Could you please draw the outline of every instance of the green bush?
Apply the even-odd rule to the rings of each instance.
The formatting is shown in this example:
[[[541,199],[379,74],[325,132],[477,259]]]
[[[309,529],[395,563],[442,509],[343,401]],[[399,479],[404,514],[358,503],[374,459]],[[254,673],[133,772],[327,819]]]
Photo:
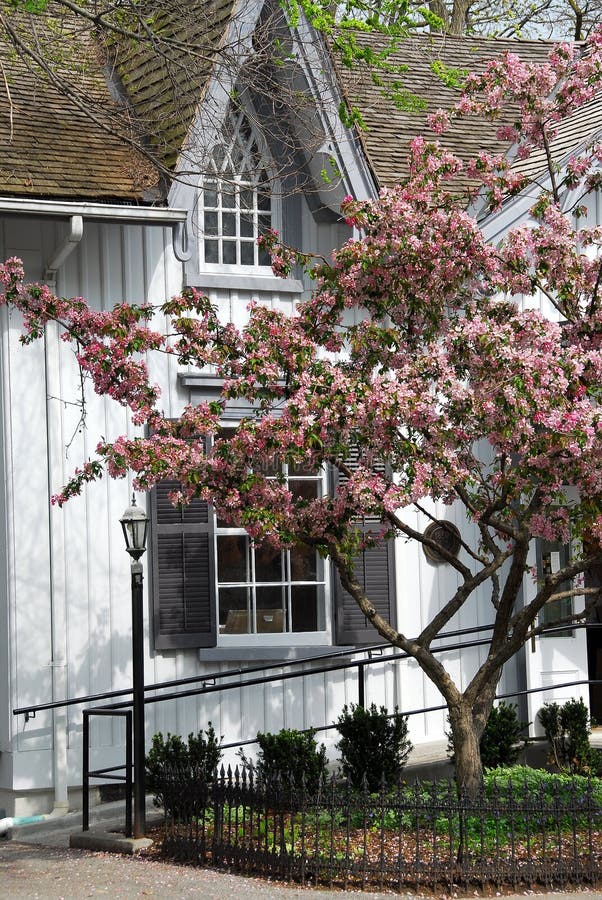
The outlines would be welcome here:
[[[523,746],[527,743],[527,739],[523,736],[523,732],[528,729],[529,723],[519,720],[516,705],[501,702],[492,709],[480,743],[481,758],[484,768],[506,767],[513,766],[516,762]]]
[[[195,735],[190,732],[187,743],[179,736],[168,733],[166,738],[159,732],[153,736],[151,748],[146,757],[146,787],[154,796],[154,806],[163,807],[167,815],[179,817],[182,806],[185,802],[186,786],[191,780],[200,781],[210,781],[222,757],[222,751],[212,724],[208,722],[208,727],[204,733],[202,729]]]
[[[570,804],[573,797],[582,800],[591,792],[592,802],[602,810],[602,782],[601,778],[584,775],[551,772],[526,766],[516,766],[506,769],[491,770],[484,774],[484,789],[487,796],[491,797],[496,790],[500,796],[508,797],[511,786],[514,797],[528,795],[532,798],[540,796],[550,803],[556,799],[560,802]]]
[[[512,766],[516,763],[522,748],[529,740],[521,735],[529,724],[518,719],[516,704],[507,704],[502,701],[498,706],[492,708],[488,721],[480,741],[480,753],[483,767],[487,769]],[[448,744],[447,751],[452,761],[455,760],[453,734],[447,732]]]
[[[571,832],[575,825],[588,828],[602,815],[602,779],[583,776],[553,773],[523,766],[488,769],[484,774],[484,803],[460,813],[455,785],[449,780],[428,781],[422,780],[410,785],[402,785],[393,802],[381,804],[379,796],[375,797],[373,805],[352,806],[349,822],[352,828],[400,828],[412,830],[423,828],[441,835],[463,835],[469,847],[477,851],[498,846],[510,837],[514,839],[545,830],[552,834],[559,828]]]
[[[590,746],[591,723],[588,709],[582,700],[570,699],[561,706],[554,702],[544,704],[538,714],[538,718],[543,728],[551,749],[550,761],[560,769],[571,773],[598,774],[602,771],[602,755],[599,750]]]
[[[327,757],[324,745],[317,746],[314,729],[304,732],[292,729],[283,729],[277,733],[257,733],[257,740],[260,750],[257,760],[252,767],[258,779],[264,782],[272,782],[277,779],[285,789],[295,786],[299,788],[304,780],[307,791],[316,791],[326,774]],[[248,764],[248,760],[241,754],[242,762]]]
[[[412,749],[412,744],[408,737],[407,717],[399,714],[396,707],[393,715],[389,716],[385,707],[378,709],[374,703],[367,709],[361,706],[352,704],[350,708],[345,706],[335,725],[342,739],[336,745],[341,754],[342,770],[355,789],[360,790],[366,778],[367,789],[372,793],[379,791],[383,782],[390,787],[397,785],[402,770]]]

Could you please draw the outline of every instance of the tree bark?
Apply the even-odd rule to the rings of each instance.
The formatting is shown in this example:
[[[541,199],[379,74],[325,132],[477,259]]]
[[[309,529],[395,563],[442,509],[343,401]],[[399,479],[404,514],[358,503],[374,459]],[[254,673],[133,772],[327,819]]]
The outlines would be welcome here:
[[[454,0],[452,13],[448,28],[448,33],[454,35],[464,35],[467,30],[467,17],[469,9],[471,5],[471,0]]]
[[[429,5],[430,11],[442,20],[442,26],[437,29],[431,28],[431,30],[438,31],[445,33],[448,31],[449,25],[449,15],[444,3],[443,0],[430,0]]]
[[[449,716],[454,748],[456,779],[458,794],[472,799],[476,797],[482,789],[483,781],[483,769],[481,761],[479,744],[483,729],[476,723],[469,703],[464,702],[449,708]]]

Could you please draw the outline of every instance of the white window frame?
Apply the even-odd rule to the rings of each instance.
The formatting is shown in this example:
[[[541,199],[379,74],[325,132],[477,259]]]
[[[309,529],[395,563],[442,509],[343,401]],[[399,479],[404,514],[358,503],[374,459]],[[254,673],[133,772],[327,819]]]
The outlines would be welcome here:
[[[238,109],[230,108],[226,117],[233,125],[232,131],[223,142],[214,146],[209,156],[209,160],[215,171],[206,174],[199,180],[198,215],[198,249],[199,269],[201,273],[232,275],[272,276],[271,264],[259,264],[260,251],[256,242],[260,233],[259,216],[269,214],[259,208],[259,175],[264,171],[269,185],[270,209],[270,228],[281,231],[281,204],[277,201],[280,185],[274,171],[273,162],[263,135],[253,125],[253,111],[242,103]],[[236,246],[237,263],[205,262],[205,241],[206,235],[210,240],[214,237],[219,256],[223,257],[224,243]],[[241,191],[253,191],[253,236],[241,235],[241,221],[244,217],[244,210],[240,203]],[[239,171],[232,171],[230,164],[232,152],[236,147],[243,150],[243,162],[247,165]],[[236,234],[232,235],[223,235],[223,214],[233,214]],[[253,246],[254,264],[239,262],[243,244]],[[216,214],[215,234],[205,235],[205,214]],[[237,138],[245,121],[252,138],[242,148]],[[205,193],[208,189],[217,194],[216,206],[205,207]],[[250,159],[251,142],[256,144],[260,159],[254,163]],[[224,206],[222,200],[226,194],[234,197],[234,206]],[[224,152],[221,163],[215,161],[215,155],[222,148]],[[222,191],[229,185],[233,191]]]
[[[538,614],[538,624],[559,630],[541,633],[541,639],[575,639],[576,631],[571,622],[561,627],[553,619],[562,617],[563,612],[567,617],[575,615],[575,596],[559,599],[552,599],[547,601]],[[542,579],[547,574],[554,574],[553,554],[558,555],[558,569],[562,568],[572,559],[572,542],[546,541],[538,538],[537,555],[537,565],[538,579]],[[549,556],[551,568],[549,572],[543,570],[543,561],[544,555]],[[551,610],[555,610],[552,617],[548,619]],[[544,553],[544,544],[548,544],[548,548]],[[573,585],[573,581],[569,580],[568,584]]]
[[[219,581],[218,548],[217,544],[219,536],[248,536],[244,528],[220,526],[216,517],[214,525],[215,593],[217,632],[217,647],[227,648],[240,647],[268,647],[331,646],[333,642],[332,637],[332,602],[328,563],[317,555],[317,579],[312,581],[293,581],[291,577],[290,550],[282,551],[284,556],[284,568],[282,581],[256,581],[252,571],[248,582],[223,582]],[[251,592],[251,610],[254,621],[257,612],[256,599],[256,589],[264,587],[272,588],[281,587],[286,593],[286,618],[290,618],[290,604],[292,587],[316,586],[318,595],[318,603],[322,602],[322,609],[317,612],[324,628],[314,631],[297,632],[288,630],[280,632],[255,632],[228,634],[221,632],[219,623],[220,609],[220,588],[247,587]],[[318,483],[319,489],[318,496],[323,496],[327,489],[327,473],[323,469],[317,476],[290,474],[291,480]],[[283,465],[283,474],[288,478],[288,468]],[[226,426],[230,428],[233,424],[229,421]]]

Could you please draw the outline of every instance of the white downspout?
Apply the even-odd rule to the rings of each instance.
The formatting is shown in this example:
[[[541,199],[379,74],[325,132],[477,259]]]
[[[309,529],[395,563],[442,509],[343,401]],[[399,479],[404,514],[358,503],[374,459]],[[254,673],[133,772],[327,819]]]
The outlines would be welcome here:
[[[44,277],[45,282],[52,289],[56,289],[56,277],[57,271],[81,240],[83,235],[83,215],[73,215],[70,219],[70,232],[57,248],[47,264]]]
[[[62,434],[56,399],[61,395],[60,372],[60,339],[57,323],[47,323],[45,334],[45,362],[48,488],[50,563],[51,646],[52,690],[52,700],[66,699],[68,690],[67,677],[67,643],[66,580],[64,566],[64,518],[58,509],[50,503],[50,495],[53,487],[62,483]],[[68,715],[65,707],[53,709],[53,765],[54,807],[51,816],[68,813],[68,782],[67,745]],[[81,240],[83,235],[83,219],[81,215],[73,215],[70,220],[70,232],[56,249],[46,266],[45,281],[51,290],[56,291],[57,272]],[[12,825],[25,824],[30,822],[13,820]]]

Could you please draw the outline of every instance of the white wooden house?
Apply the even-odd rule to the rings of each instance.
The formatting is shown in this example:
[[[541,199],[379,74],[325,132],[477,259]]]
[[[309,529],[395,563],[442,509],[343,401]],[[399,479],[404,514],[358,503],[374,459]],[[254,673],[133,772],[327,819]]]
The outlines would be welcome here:
[[[50,282],[61,295],[82,295],[102,309],[119,300],[159,302],[189,284],[203,288],[231,321],[243,322],[250,299],[291,311],[308,286],[298,278],[276,279],[255,242],[262,225],[272,224],[291,244],[326,255],[350,234],[337,212],[344,194],[367,198],[404,175],[404,146],[423,120],[392,108],[369,79],[337,71],[308,27],[302,26],[292,41],[295,86],[312,99],[311,111],[280,117],[258,91],[246,90],[233,102],[238,85],[236,68],[207,67],[182,81],[150,66],[144,55],[121,59],[118,69],[131,106],[153,135],[155,163],[72,105],[58,89],[7,51],[2,64],[11,70],[10,99],[0,89],[0,255],[22,257],[28,279]],[[132,494],[127,483],[105,479],[59,510],[49,498],[92,451],[97,435],[115,436],[132,428],[123,409],[92,394],[87,399],[87,428],[81,428],[79,408],[68,403],[76,394],[78,372],[56,329],[49,328],[44,342],[22,348],[18,316],[0,312],[0,802],[9,816],[64,808],[81,781],[82,705],[15,717],[12,709],[127,688],[131,685],[131,628],[129,562],[118,521]],[[378,642],[378,636],[345,600],[327,564],[283,556],[276,567],[256,549],[251,572],[236,564],[245,535],[222,527],[200,502],[181,513],[167,505],[161,489],[145,501],[152,520],[152,541],[145,559],[145,678],[147,685],[230,670],[237,689],[147,706],[146,738],[158,731],[186,734],[212,723],[227,744],[255,737],[256,732],[331,724],[345,703],[358,701],[358,670],[315,672],[302,660],[344,648],[351,660],[356,649]],[[409,633],[417,632],[456,583],[450,567],[430,562],[419,549],[400,543],[368,561],[366,571],[382,609]],[[509,663],[501,685],[505,691],[587,678],[587,656],[583,631],[566,638],[542,640]],[[430,44],[425,37],[411,44],[408,90],[428,96],[433,108],[450,102],[450,91],[433,79],[428,59],[441,53],[452,64],[471,68],[509,44],[448,39]],[[412,661],[371,665],[366,674],[366,700],[407,711],[440,706],[440,695]],[[152,372],[162,387],[165,413],[176,418],[186,404],[212,394],[213,380],[166,357]],[[217,44],[230,34],[241,65],[253,51],[253,33],[264,9],[260,0],[235,8],[220,0],[214,6]],[[93,723],[92,766],[116,765],[123,761],[124,725],[116,720]],[[305,669],[303,678],[245,687],[245,666],[289,664]],[[411,736],[416,745],[443,740],[445,714],[438,710],[411,716]],[[453,627],[458,630],[490,624],[485,593],[458,614]],[[342,98],[360,105],[369,130],[359,134],[342,125],[336,111]],[[461,681],[484,649],[448,650],[446,662]],[[118,117],[121,105],[92,71],[97,108]],[[454,137],[463,152],[492,144],[486,132],[472,129]],[[308,491],[328,489],[319,477],[299,475]],[[535,59],[548,48],[535,42],[520,48]],[[441,508],[436,514],[466,528],[453,509]],[[251,611],[242,611],[241,594],[255,598]],[[542,700],[537,694],[527,709],[531,721]],[[588,696],[585,688],[557,694]],[[331,750],[335,736],[326,731],[323,738]],[[518,202],[515,218],[526,214]]]

